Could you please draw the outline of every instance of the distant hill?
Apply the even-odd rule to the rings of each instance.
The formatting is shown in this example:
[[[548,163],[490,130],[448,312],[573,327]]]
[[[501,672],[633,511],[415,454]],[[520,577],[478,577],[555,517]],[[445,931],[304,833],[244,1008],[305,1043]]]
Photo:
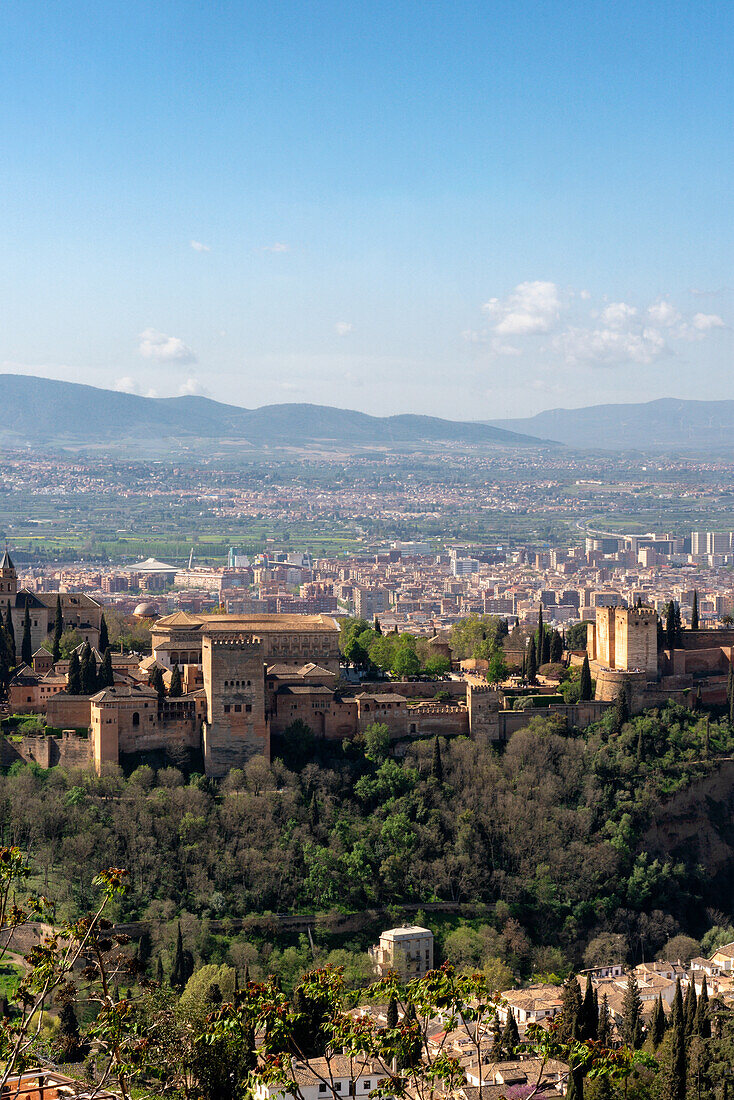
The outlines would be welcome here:
[[[490,421],[493,426],[541,438],[554,440],[570,447],[597,448],[616,450],[671,448],[706,450],[734,449],[734,400],[703,401],[666,398],[644,403],[600,405],[575,409],[556,409],[543,412],[529,418]]]
[[[168,453],[210,442],[254,447],[308,447],[316,444],[351,449],[374,445],[382,447],[443,443],[482,445],[537,446],[537,439],[478,422],[462,423],[427,416],[409,415],[374,417],[359,412],[309,404],[279,404],[250,410],[201,397],[147,398],[79,384],[8,374],[0,376],[0,394],[5,415],[0,420],[0,442],[6,446],[69,447],[94,445]]]

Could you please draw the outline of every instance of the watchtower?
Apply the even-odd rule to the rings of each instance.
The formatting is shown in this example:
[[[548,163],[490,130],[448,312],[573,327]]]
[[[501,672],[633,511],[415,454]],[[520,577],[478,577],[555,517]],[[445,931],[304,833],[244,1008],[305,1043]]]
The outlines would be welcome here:
[[[17,573],[13,562],[6,547],[0,561],[0,603],[4,604],[9,599],[12,601],[17,594],[17,584],[18,582]]]
[[[203,726],[205,771],[207,775],[222,777],[233,767],[241,767],[254,755],[263,755],[269,762],[270,756],[269,726],[265,714],[265,684],[262,639],[239,632],[218,631],[202,637],[202,666],[207,702],[207,716]]]

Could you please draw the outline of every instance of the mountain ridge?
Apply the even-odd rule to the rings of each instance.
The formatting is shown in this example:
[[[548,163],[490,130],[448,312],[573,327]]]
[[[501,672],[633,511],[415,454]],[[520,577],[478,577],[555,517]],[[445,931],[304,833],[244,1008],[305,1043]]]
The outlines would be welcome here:
[[[183,446],[195,441],[212,440],[249,446],[304,447],[315,444],[330,444],[343,447],[429,443],[461,443],[475,445],[538,446],[538,439],[476,421],[464,422],[411,414],[375,417],[365,413],[312,404],[284,403],[249,409],[198,396],[151,398],[82,384],[24,375],[0,374],[0,396],[14,415],[0,422],[0,442],[6,445],[34,446],[113,445],[146,441],[164,448],[167,440]]]

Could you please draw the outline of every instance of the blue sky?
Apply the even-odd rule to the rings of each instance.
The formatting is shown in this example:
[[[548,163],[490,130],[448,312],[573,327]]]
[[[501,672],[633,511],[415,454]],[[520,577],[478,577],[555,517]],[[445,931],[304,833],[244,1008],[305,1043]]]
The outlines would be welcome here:
[[[246,406],[307,400],[382,413],[411,411],[463,418],[521,416],[549,407],[673,397],[734,398],[731,325],[734,321],[734,74],[734,14],[730,3],[700,2],[443,2],[178,2],[35,3],[5,0],[0,39],[2,170],[0,177],[0,368],[165,396],[194,391]]]

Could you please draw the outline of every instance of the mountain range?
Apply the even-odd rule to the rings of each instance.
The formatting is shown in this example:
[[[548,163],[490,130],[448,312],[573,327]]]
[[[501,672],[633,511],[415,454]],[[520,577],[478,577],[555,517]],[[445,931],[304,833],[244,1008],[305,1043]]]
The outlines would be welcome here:
[[[556,409],[545,411],[531,417],[489,421],[494,426],[540,438],[559,441],[571,448],[616,450],[683,449],[706,451],[730,450],[734,445],[734,400],[706,401],[665,398],[643,403],[611,404],[572,409]]]
[[[202,444],[259,448],[306,448],[318,446],[351,450],[375,446],[384,448],[443,443],[471,445],[538,446],[538,439],[479,422],[457,422],[421,415],[371,416],[360,412],[309,404],[277,404],[250,410],[198,396],[150,398],[80,384],[29,376],[0,374],[0,398],[7,414],[0,420],[0,442],[6,446],[72,448],[93,446],[160,454],[201,448]]]

